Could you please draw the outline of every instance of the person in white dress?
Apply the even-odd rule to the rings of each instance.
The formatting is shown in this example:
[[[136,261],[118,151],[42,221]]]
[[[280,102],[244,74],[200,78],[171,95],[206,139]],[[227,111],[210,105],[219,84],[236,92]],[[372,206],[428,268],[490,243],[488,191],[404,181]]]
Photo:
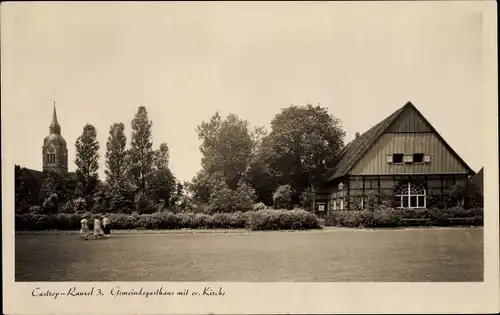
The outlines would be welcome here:
[[[80,236],[83,236],[85,239],[86,241],[88,238],[88,234],[89,236],[90,232],[88,224],[88,219],[84,217],[81,221],[80,224],[81,222]]]
[[[108,239],[110,236],[110,221],[108,217],[106,215],[103,219],[103,228],[104,234]]]
[[[100,217],[98,215],[94,220],[94,239],[96,239],[100,236],[103,236],[104,234],[101,223]]]

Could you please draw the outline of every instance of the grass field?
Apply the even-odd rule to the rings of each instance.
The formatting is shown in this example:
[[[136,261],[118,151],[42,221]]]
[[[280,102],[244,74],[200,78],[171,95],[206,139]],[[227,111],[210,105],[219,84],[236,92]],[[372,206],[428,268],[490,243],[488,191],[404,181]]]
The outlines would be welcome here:
[[[76,235],[18,234],[15,238],[15,281],[240,281],[244,282],[263,281],[399,281],[483,281],[483,228],[364,230],[328,228],[320,231],[278,232],[248,232],[244,231],[229,233],[206,232],[132,233],[116,233],[109,239],[84,241]]]

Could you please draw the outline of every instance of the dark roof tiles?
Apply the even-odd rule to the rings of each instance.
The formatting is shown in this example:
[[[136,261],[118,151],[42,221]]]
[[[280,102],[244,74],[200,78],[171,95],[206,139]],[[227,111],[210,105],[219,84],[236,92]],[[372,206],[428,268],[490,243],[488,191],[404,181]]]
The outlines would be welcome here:
[[[365,153],[376,141],[380,136],[403,110],[408,105],[405,105],[376,125],[349,143],[347,145],[341,153],[334,171],[328,180],[332,180],[339,177],[344,176]]]

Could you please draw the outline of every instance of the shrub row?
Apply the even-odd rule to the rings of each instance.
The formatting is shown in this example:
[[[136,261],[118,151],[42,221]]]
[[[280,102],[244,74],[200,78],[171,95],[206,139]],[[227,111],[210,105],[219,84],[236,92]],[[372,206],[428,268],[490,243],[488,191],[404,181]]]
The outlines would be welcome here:
[[[473,209],[453,208],[439,209],[435,208],[427,209],[396,209],[389,208],[385,209],[380,209],[372,211],[368,210],[346,211],[337,211],[333,212],[328,216],[324,218],[325,225],[330,226],[353,227],[379,228],[388,227],[399,227],[405,225],[405,219],[425,219],[429,220],[426,224],[434,226],[450,226],[462,223],[451,221],[449,219],[466,218],[474,218],[472,225],[479,226],[483,226],[483,208],[477,208]]]
[[[247,212],[223,213],[218,213],[211,215],[199,213],[182,213],[158,212],[151,214],[112,214],[108,216],[112,225],[112,229],[123,230],[134,229],[231,229],[244,228],[254,230],[275,230],[298,229],[314,229],[322,227],[322,221],[313,214],[301,209],[292,210],[263,210]],[[15,215],[15,229],[19,231],[62,230],[78,230],[80,226],[80,221],[84,216],[89,220],[91,230],[95,214],[88,213],[82,214],[68,214],[64,213],[54,214],[28,214]]]

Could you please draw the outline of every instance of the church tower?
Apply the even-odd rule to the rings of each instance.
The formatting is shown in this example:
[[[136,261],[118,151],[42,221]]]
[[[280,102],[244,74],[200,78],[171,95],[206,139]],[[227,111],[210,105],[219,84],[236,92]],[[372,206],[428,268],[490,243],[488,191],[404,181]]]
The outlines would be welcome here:
[[[65,173],[68,171],[68,152],[66,143],[65,139],[61,135],[61,128],[58,122],[57,117],[56,108],[54,103],[52,119],[52,122],[49,127],[49,135],[45,137],[42,149],[43,170],[54,169],[58,169]]]

